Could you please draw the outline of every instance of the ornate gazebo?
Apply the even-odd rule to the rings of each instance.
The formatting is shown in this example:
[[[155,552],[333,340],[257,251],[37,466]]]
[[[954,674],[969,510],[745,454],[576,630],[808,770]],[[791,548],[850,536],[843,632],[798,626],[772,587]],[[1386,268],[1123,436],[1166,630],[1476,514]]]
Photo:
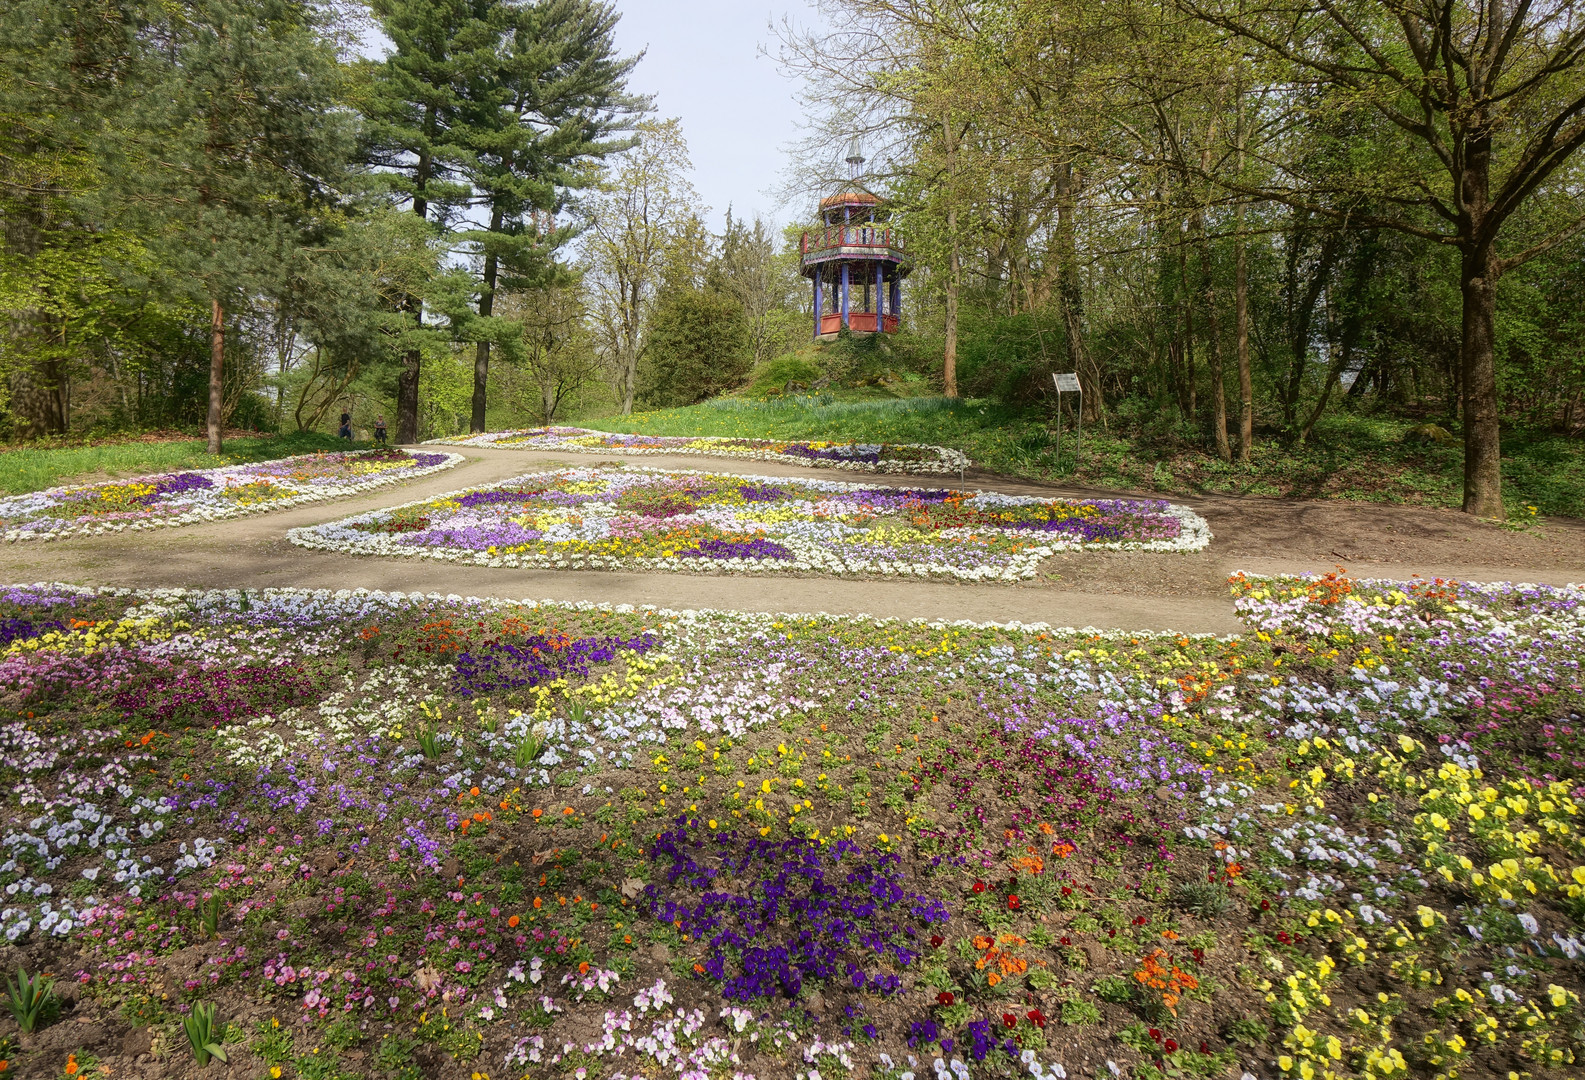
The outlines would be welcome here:
[[[883,200],[863,189],[857,178],[864,159],[854,146],[847,159],[853,180],[820,202],[820,229],[804,233],[801,242],[801,273],[813,282],[814,338],[833,339],[844,327],[853,332],[897,332],[900,322],[901,281],[911,270],[900,238],[886,223],[889,215]]]

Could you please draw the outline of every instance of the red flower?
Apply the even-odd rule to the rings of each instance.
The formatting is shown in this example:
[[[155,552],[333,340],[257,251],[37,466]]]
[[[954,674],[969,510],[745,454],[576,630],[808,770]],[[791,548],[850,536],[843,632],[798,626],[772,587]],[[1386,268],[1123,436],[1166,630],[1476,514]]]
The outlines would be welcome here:
[[[1260,903],[1260,911],[1270,911],[1270,902],[1266,899],[1262,899]]]
[[[984,881],[976,881],[972,887],[972,892],[977,894],[983,892],[986,887]]]
[[[1061,888],[1061,895],[1064,897],[1070,896],[1072,893],[1072,889],[1066,885]]]
[[[938,1003],[944,1006],[951,1006],[955,999],[953,994],[948,991],[941,991],[937,996]]]
[[[1108,938],[1115,938],[1116,933],[1116,929],[1108,929]]]
[[[1164,1043],[1164,1049],[1169,1053],[1175,1052],[1179,1047],[1178,1043],[1174,1040],[1169,1038]]]
[[[930,943],[933,948],[939,948],[944,942],[944,938],[940,935],[933,935],[930,939]]]
[[[1154,1028],[1150,1028],[1148,1033],[1153,1040],[1160,1042],[1163,1033],[1158,1029]]]
[[[1021,899],[1015,894],[1009,894],[1007,901],[1007,906],[1009,910],[1019,910],[1021,907]]]
[[[1005,1027],[1011,1029],[1017,1027],[1018,1019],[1014,1013],[1003,1014],[1002,1019]]]
[[[1286,931],[1279,931],[1275,937],[1278,942],[1286,945],[1291,943],[1292,939]]]
[[[1199,1045],[1199,1051],[1203,1054],[1210,1054],[1210,1049],[1208,1041],[1202,1040]]]
[[[1040,1010],[1036,1009],[1027,1013],[1028,1018],[1037,1028],[1042,1029],[1045,1027],[1047,1019]]]
[[[1060,944],[1064,946],[1071,946],[1072,943],[1069,937],[1065,936],[1060,938]]]
[[[1204,963],[1204,952],[1202,948],[1197,947],[1192,949],[1192,955],[1196,963]]]

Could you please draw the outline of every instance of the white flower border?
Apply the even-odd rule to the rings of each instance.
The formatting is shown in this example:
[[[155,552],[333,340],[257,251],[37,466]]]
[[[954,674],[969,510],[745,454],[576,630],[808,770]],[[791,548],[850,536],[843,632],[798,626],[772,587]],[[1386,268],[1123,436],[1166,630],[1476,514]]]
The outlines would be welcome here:
[[[1231,641],[1242,635],[1115,628],[1058,626],[1044,622],[952,620],[926,617],[878,616],[869,613],[791,612],[767,612],[706,608],[675,609],[648,604],[470,596],[456,593],[388,591],[363,587],[334,590],[268,586],[250,590],[177,587],[136,588],[117,586],[92,586],[42,581],[27,583],[0,583],[0,589],[51,589],[80,596],[132,597],[147,602],[174,605],[215,596],[240,602],[245,592],[254,597],[294,596],[317,602],[369,601],[393,605],[428,602],[471,605],[490,610],[522,608],[651,616],[685,626],[718,621],[772,630],[774,623],[790,620],[819,620],[836,624],[867,624],[876,630],[891,627],[923,627],[933,630],[999,630],[1017,634],[1078,636],[1116,641],[1137,639]],[[349,613],[364,610],[361,605],[347,608]]]
[[[464,455],[441,451],[430,451],[443,453],[446,460],[420,469],[376,475],[357,482],[311,487],[269,476],[272,482],[297,493],[286,498],[254,506],[196,508],[177,515],[136,521],[100,522],[77,522],[60,520],[55,527],[46,529],[7,529],[0,538],[9,542],[28,540],[46,541],[132,530],[145,530],[227,520],[252,514],[272,512],[313,502],[331,500],[409,481],[449,469],[466,460]],[[0,500],[0,517],[8,504],[34,501],[43,506],[47,498],[110,484],[149,482],[176,473],[161,473],[89,484],[65,485]],[[211,479],[229,477],[271,462],[253,462],[207,470],[190,470]],[[286,462],[315,455],[297,455],[272,461]]]
[[[1092,542],[1060,541],[1029,548],[1005,567],[985,566],[967,568],[887,560],[846,560],[793,538],[776,538],[776,542],[794,551],[795,560],[758,559],[628,558],[582,554],[558,555],[551,553],[492,555],[487,552],[400,544],[396,536],[350,533],[351,526],[370,522],[399,510],[548,477],[603,472],[589,469],[563,469],[524,474],[491,484],[461,489],[331,522],[291,529],[287,535],[290,542],[305,548],[345,554],[424,558],[498,568],[648,571],[688,573],[733,572],[742,573],[825,573],[838,576],[877,575],[884,577],[949,577],[965,581],[1015,581],[1033,578],[1041,561],[1059,552],[1086,550],[1122,550],[1148,552],[1190,552],[1204,549],[1213,538],[1207,521],[1186,507],[1170,503],[1163,512],[1181,521],[1180,536],[1173,540]],[[978,491],[975,496],[992,505],[1026,505],[1047,502],[1047,498]],[[796,483],[829,492],[864,491],[865,485],[817,479],[797,479]],[[697,470],[668,470],[628,466],[623,471],[662,476],[716,476]],[[737,481],[787,484],[790,478],[731,474]],[[927,490],[898,486],[898,492]],[[322,531],[340,534],[327,538]]]
[[[805,457],[749,448],[714,449],[694,447],[659,448],[593,447],[566,445],[564,440],[592,436],[615,436],[635,434],[570,428],[553,435],[548,433],[531,443],[500,445],[499,440],[541,430],[536,428],[489,432],[468,436],[427,440],[423,445],[453,445],[496,449],[601,454],[663,455],[694,455],[743,460],[773,461],[815,468],[832,468],[860,472],[912,475],[961,475],[973,464],[968,456],[952,448],[930,444],[898,443],[863,443],[816,439],[748,440],[723,436],[649,436],[654,438],[683,439],[699,442],[829,442],[832,446],[903,447],[935,453],[938,460],[917,462],[865,462]]]

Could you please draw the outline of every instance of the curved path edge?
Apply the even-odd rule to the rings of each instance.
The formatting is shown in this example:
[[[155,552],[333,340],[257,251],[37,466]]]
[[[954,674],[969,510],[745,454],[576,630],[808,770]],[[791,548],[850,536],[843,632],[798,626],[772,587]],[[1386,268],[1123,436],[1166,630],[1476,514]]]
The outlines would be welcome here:
[[[665,608],[1031,623],[1063,627],[1227,634],[1241,631],[1224,580],[1237,569],[1257,573],[1324,572],[1335,568],[1341,550],[1335,536],[1316,529],[1314,515],[1417,523],[1418,529],[1456,529],[1470,525],[1439,511],[1212,499],[1177,499],[1208,518],[1216,538],[1208,550],[1194,554],[1076,553],[1050,563],[1052,572],[1033,582],[1017,585],[794,576],[523,570],[306,551],[287,542],[286,531],[542,469],[590,466],[590,456],[461,447],[468,460],[440,474],[350,498],[218,523],[48,542],[18,542],[0,546],[0,581],[52,581],[120,587],[279,588],[362,588],[516,599],[642,604]],[[1354,575],[1404,579],[1414,574],[1484,580],[1518,580],[1560,585],[1585,579],[1585,527],[1568,544],[1580,561],[1529,569],[1461,560],[1455,541],[1445,557],[1350,562]],[[611,453],[603,459],[654,468],[827,479],[906,487],[945,486],[938,478],[887,474],[863,475],[762,461]],[[1124,496],[975,475],[963,486],[1019,494],[1106,497]],[[1239,516],[1267,529],[1254,551]],[[1333,549],[1317,557],[1301,550],[1316,543]]]

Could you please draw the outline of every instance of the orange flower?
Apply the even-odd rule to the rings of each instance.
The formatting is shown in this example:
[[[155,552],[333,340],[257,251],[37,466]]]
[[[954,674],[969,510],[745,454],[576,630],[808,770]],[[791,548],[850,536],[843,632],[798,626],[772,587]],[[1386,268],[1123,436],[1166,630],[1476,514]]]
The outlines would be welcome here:
[[[533,902],[533,907],[537,909],[541,908],[542,904],[542,899],[536,896]]]
[[[1052,835],[1055,831],[1053,826],[1049,823],[1043,822],[1038,826],[1041,832],[1046,835]]]
[[[999,984],[1001,977],[995,972],[991,972],[987,978],[988,984],[993,987]]]
[[[1068,842],[1064,841],[1055,843],[1052,849],[1052,853],[1061,859],[1065,859],[1071,855],[1076,851],[1076,847]]]
[[[1168,940],[1177,940],[1179,937],[1178,933],[1170,929],[1162,932],[1162,937]]]
[[[544,810],[537,808],[532,811],[531,816],[536,819],[542,817]]]
[[[580,975],[587,974],[590,966],[588,962],[580,962],[578,971]]]
[[[507,923],[510,928],[514,928],[518,926],[521,920],[519,916],[514,914],[507,919]]]
[[[79,1066],[73,1053],[68,1058],[65,1068],[65,1072],[67,1076],[75,1076],[79,1071]]]
[[[470,788],[469,794],[474,797],[477,797],[480,793],[480,789],[476,786]]]

